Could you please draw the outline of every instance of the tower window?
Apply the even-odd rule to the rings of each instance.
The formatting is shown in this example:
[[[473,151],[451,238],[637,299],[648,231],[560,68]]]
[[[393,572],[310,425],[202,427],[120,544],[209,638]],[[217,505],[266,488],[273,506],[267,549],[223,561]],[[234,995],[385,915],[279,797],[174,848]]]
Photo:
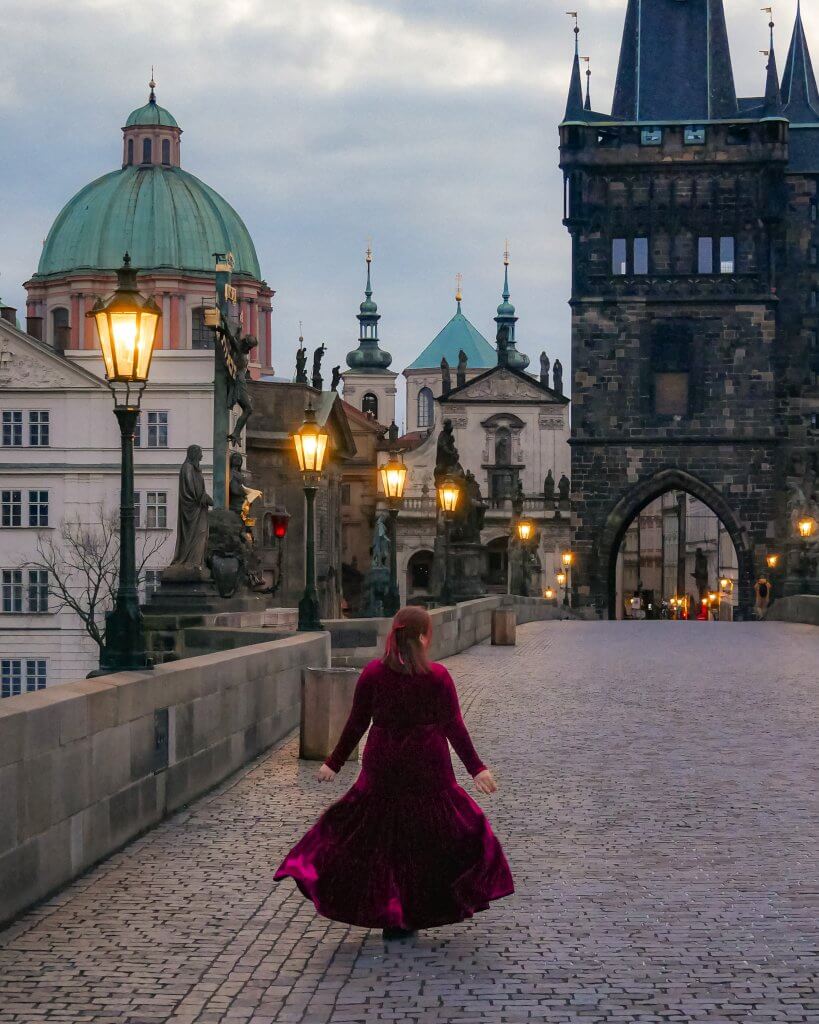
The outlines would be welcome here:
[[[809,257],[810,265],[816,266],[819,261],[819,249],[816,248],[818,247],[814,245],[810,247],[809,253]]]
[[[648,273],[648,239],[644,237],[639,237],[634,239],[633,248],[634,274],[639,275],[643,275]]]
[[[735,239],[730,236],[720,237],[720,272],[723,274],[733,274],[735,271]]]
[[[713,237],[700,237],[698,241],[698,274],[709,274],[713,273]]]
[[[612,242],[612,273],[617,276],[621,276],[627,274],[627,246],[625,238],[615,238]]]
[[[417,403],[417,424],[419,429],[427,428],[432,426],[434,417],[434,399],[432,391],[429,387],[422,387],[418,394]]]
[[[197,307],[192,310],[192,320],[191,343],[193,349],[213,349],[215,335],[213,330],[205,325],[204,314],[204,309],[201,307]]]
[[[68,308],[62,307],[56,307],[51,311],[52,325],[52,342],[55,348],[64,348],[68,346],[70,328]]]
[[[687,145],[703,145],[705,142],[705,126],[686,126],[684,129],[684,143]]]
[[[374,419],[378,420],[378,398],[374,393],[368,392],[362,397],[362,412],[367,415],[371,415]]]
[[[819,207],[817,204],[817,198],[812,198],[810,204],[810,218],[812,223],[816,223],[819,218]]]
[[[687,415],[689,402],[689,378],[692,329],[689,323],[662,322],[654,325],[651,340],[651,367],[653,375],[654,414],[668,416],[672,415],[681,416]]]
[[[144,138],[142,145],[142,163],[151,163],[152,159],[152,142],[150,138]]]
[[[171,144],[169,139],[162,139],[162,163],[168,166],[171,162]]]
[[[127,165],[133,165],[134,159],[134,140],[131,138],[129,138],[127,144]]]

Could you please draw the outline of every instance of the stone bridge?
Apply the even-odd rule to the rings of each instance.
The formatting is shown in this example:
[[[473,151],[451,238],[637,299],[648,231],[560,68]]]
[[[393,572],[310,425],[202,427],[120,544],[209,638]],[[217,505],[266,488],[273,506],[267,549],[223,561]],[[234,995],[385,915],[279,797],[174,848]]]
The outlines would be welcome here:
[[[0,935],[0,1024],[245,1024],[370,1024],[381,1021],[519,1024],[526,1022],[814,1022],[819,1019],[819,817],[816,796],[819,631],[808,625],[557,621],[520,626],[517,648],[473,647],[448,659],[476,745],[499,777],[500,793],[482,800],[510,858],[518,892],[468,923],[419,934],[414,940],[385,946],[380,934],[319,919],[289,881],[274,885],[271,873],[283,854],[328,802],[354,779],[349,765],[333,790],[314,781],[314,767],[297,761],[296,739],[288,737],[12,923]],[[8,817],[4,810],[0,838],[7,841]]]

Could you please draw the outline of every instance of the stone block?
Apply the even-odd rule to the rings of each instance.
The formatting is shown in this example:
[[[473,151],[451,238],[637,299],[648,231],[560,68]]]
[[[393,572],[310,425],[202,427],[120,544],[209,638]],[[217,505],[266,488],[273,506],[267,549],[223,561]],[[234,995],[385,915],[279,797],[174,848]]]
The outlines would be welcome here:
[[[67,745],[88,735],[89,727],[89,706],[87,697],[81,694],[73,693],[71,699],[64,702],[60,705],[60,745]]]
[[[152,673],[122,672],[111,677],[111,683],[117,687],[118,719],[121,724],[153,713],[156,707],[164,705],[161,696],[161,683]]]
[[[108,801],[110,843],[112,851],[122,845],[130,838],[140,831],[140,783],[133,783],[110,797]]]
[[[135,782],[152,774],[154,769],[156,749],[156,732],[155,717],[153,713],[134,720],[129,723],[130,768],[129,777],[129,782]]]
[[[13,763],[22,759],[24,742],[24,723],[20,715],[12,710],[7,710],[0,706],[0,767]]]
[[[496,646],[516,646],[516,626],[517,618],[515,609],[499,609],[492,612],[491,623],[491,645]]]
[[[18,840],[18,808],[19,778],[21,766],[17,763],[0,767],[0,856],[15,846]]]
[[[222,715],[222,693],[213,693],[193,701],[193,751],[199,751],[208,747],[215,741],[219,734]]]
[[[18,776],[18,799],[17,804],[18,826],[18,840],[23,841],[46,830],[52,823],[53,799],[52,752],[47,752],[26,760],[20,766],[20,772]]]
[[[169,726],[171,730],[169,737],[169,755],[170,763],[177,763],[191,756],[194,750],[193,741],[193,702],[188,704],[178,705],[169,709]],[[173,717],[171,726],[171,713]]]
[[[10,918],[44,894],[38,885],[40,874],[40,847],[38,839],[31,839],[0,856],[0,921]]]
[[[90,786],[91,747],[87,739],[81,739],[54,752],[51,760],[53,783],[52,818],[55,823],[70,817],[88,805],[91,799]]]
[[[339,737],[351,709],[355,687],[359,674],[357,670],[345,668],[306,668],[303,672],[301,694],[301,712],[299,757],[310,760],[324,760],[332,751]],[[357,750],[351,755],[351,759],[357,758]]]
[[[91,770],[90,781],[92,802],[98,801],[120,790],[129,784],[131,777],[130,750],[130,723],[125,723],[92,735],[90,742],[91,750]]]

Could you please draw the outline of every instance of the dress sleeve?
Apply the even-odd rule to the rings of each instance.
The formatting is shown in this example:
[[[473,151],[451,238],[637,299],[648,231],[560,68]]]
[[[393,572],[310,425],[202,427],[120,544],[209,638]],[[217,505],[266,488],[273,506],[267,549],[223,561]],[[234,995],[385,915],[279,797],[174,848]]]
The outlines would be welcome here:
[[[370,723],[372,714],[372,696],[375,671],[368,665],[360,675],[356,685],[352,708],[337,744],[331,755],[326,759],[325,764],[335,772],[339,771],[365,732]]]
[[[473,743],[462,717],[456,687],[448,671],[444,670],[443,681],[445,688],[445,712],[447,720],[445,727],[446,736],[468,772],[473,778],[486,769],[486,765],[482,762],[476,751]]]

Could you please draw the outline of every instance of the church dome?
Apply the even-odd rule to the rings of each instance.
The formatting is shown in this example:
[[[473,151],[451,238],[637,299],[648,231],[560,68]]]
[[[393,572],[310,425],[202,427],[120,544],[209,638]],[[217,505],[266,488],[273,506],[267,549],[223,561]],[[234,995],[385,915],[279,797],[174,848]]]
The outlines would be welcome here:
[[[154,101],[150,101],[146,104],[132,111],[126,122],[126,127],[141,126],[164,126],[178,128],[178,124],[172,114],[166,109],[160,106]]]
[[[154,164],[145,166],[128,166],[102,176],[79,191],[63,208],[46,238],[37,272],[38,277],[82,269],[113,270],[121,264],[123,252],[129,251],[133,265],[141,270],[168,268],[192,271],[214,271],[214,252],[232,252],[235,259],[234,273],[262,279],[255,247],[245,224],[229,203],[202,181],[179,167]]]

